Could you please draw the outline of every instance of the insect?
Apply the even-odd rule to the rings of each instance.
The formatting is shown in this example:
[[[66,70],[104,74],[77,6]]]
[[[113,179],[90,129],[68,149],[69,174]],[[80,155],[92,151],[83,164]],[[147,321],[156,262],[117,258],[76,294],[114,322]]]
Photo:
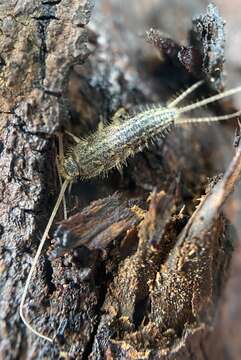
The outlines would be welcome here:
[[[112,123],[103,128],[98,130],[85,139],[80,139],[71,134],[76,144],[68,150],[66,155],[61,162],[61,175],[65,179],[60,191],[57,201],[48,222],[41,240],[25,284],[20,304],[20,315],[27,328],[40,337],[53,343],[53,339],[40,333],[29,323],[24,314],[24,305],[28,291],[29,286],[38,260],[52,224],[65,193],[67,186],[78,177],[82,179],[89,179],[103,174],[107,174],[112,168],[116,168],[120,169],[127,159],[147,147],[151,140],[158,136],[163,136],[170,131],[172,127],[186,123],[195,123],[210,122],[222,120],[227,120],[235,117],[241,115],[241,110],[235,113],[221,116],[207,117],[186,118],[182,116],[185,113],[239,92],[241,91],[241,86],[226,91],[186,106],[182,107],[177,107],[178,104],[201,85],[204,81],[198,81],[186,90],[174,100],[165,107],[158,105],[148,107],[132,116],[127,117],[125,121]]]

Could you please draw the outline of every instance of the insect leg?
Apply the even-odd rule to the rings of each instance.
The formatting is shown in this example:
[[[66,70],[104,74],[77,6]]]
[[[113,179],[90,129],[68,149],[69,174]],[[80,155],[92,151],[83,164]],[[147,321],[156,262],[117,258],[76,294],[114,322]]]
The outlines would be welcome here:
[[[73,140],[77,143],[78,143],[82,140],[80,138],[70,132],[65,130],[65,133],[71,137],[72,137]]]
[[[116,124],[120,124],[124,122],[125,120],[129,118],[129,115],[126,109],[122,107],[116,111],[112,118],[112,122]]]
[[[98,125],[98,130],[101,131],[104,129],[105,125],[104,119],[103,116],[100,116],[100,119]]]
[[[200,86],[205,82],[202,80],[195,83],[191,86],[188,88],[183,92],[174,100],[167,105],[168,108],[170,108],[174,107],[186,97]]]

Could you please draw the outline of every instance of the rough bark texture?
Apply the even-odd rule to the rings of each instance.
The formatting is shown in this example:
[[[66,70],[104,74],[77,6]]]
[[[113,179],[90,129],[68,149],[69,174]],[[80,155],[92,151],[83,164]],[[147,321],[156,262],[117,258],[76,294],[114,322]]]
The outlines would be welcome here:
[[[223,206],[236,186],[241,172],[241,148],[237,147],[236,156],[232,154],[233,129],[226,125],[187,127],[174,130],[165,140],[156,138],[156,145],[131,159],[121,175],[113,170],[108,178],[75,183],[67,200],[70,218],[57,224],[51,247],[43,252],[29,292],[25,309],[28,319],[43,333],[56,339],[53,345],[45,342],[28,332],[19,317],[18,308],[24,284],[41,235],[57,194],[58,184],[55,163],[56,152],[53,134],[64,127],[83,137],[97,127],[100,119],[106,123],[121,106],[131,109],[150,102],[164,102],[179,89],[185,87],[197,78],[214,79],[204,95],[223,86],[224,40],[223,20],[214,5],[206,8],[206,1],[191,2],[182,7],[182,18],[175,20],[177,2],[147,1],[120,6],[120,1],[98,0],[87,31],[93,5],[91,0],[29,1],[0,3],[1,50],[0,59],[1,86],[0,107],[1,114],[0,159],[2,171],[0,193],[1,278],[0,283],[0,358],[7,359],[106,359],[237,359],[235,350],[222,340],[224,316],[225,312],[220,304],[229,269],[234,233],[232,227],[222,214]],[[230,101],[223,106],[215,107],[212,113],[224,112],[233,106]],[[189,28],[180,27],[188,19]],[[202,115],[211,114],[210,110],[202,110]],[[137,36],[139,29],[143,35],[147,29],[146,36]],[[180,44],[181,36],[186,40],[186,44]],[[226,169],[225,176],[219,174]],[[191,18],[196,15],[192,25]],[[145,38],[152,44],[147,45]]]

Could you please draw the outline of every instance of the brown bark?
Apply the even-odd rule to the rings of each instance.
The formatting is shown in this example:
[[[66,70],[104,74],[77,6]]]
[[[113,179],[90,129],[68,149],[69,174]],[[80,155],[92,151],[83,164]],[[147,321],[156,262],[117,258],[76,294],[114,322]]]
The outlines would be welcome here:
[[[1,5],[1,55],[0,59],[1,81],[1,195],[0,211],[1,261],[1,300],[0,359],[57,359],[61,357],[80,359],[203,359],[226,358],[220,351],[220,347],[212,345],[219,328],[216,324],[217,309],[224,290],[230,262],[233,235],[229,224],[222,213],[223,206],[237,184],[241,170],[241,150],[239,146],[230,165],[225,166],[220,159],[230,157],[225,139],[234,137],[229,126],[215,126],[185,127],[175,130],[164,140],[157,139],[156,144],[130,160],[121,175],[116,171],[111,172],[108,178],[75,183],[67,200],[70,218],[57,224],[52,244],[42,255],[28,294],[26,312],[28,319],[43,333],[56,338],[53,346],[29,333],[20,320],[18,310],[21,295],[30,265],[57,193],[58,184],[55,166],[56,153],[53,133],[66,128],[83,137],[96,127],[100,118],[105,122],[122,106],[131,109],[150,102],[164,102],[179,89],[199,77],[209,80],[214,77],[212,90],[220,89],[223,81],[222,75],[224,36],[222,19],[214,7],[207,13],[201,1],[196,3],[196,13],[203,6],[203,12],[194,23],[189,42],[184,46],[170,36],[154,30],[148,31],[146,35],[153,48],[129,29],[133,26],[125,8],[126,19],[121,19],[121,11],[116,0],[98,2],[87,34],[86,26],[89,22],[93,1],[35,1]],[[165,27],[164,5],[160,1],[158,22],[154,5],[142,1],[148,23]],[[143,21],[139,25],[143,33],[149,28]],[[217,112],[232,106],[227,103],[225,107],[214,108]],[[178,31],[178,24],[173,24],[173,34]],[[161,53],[162,62],[153,47]],[[191,18],[186,9],[184,18]],[[209,39],[213,40],[211,50],[208,44]],[[225,176],[217,177],[226,168]]]

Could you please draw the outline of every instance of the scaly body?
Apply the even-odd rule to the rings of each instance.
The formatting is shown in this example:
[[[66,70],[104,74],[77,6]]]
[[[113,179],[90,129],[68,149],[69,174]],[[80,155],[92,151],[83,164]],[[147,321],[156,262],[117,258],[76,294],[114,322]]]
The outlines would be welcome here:
[[[228,91],[177,109],[176,105],[195,89],[203,83],[199,81],[185,91],[180,96],[165,107],[158,105],[147,108],[132,116],[127,116],[126,120],[121,122],[115,121],[103,128],[98,130],[84,139],[79,139],[73,136],[77,144],[68,150],[68,155],[62,160],[61,173],[66,180],[72,181],[78,177],[85,179],[93,178],[99,175],[106,174],[114,167],[120,169],[129,157],[134,155],[148,145],[151,140],[164,135],[170,130],[172,126],[187,123],[208,122],[220,120],[226,120],[234,116],[240,115],[241,111],[234,114],[216,117],[198,118],[183,118],[179,115],[217,100],[225,96],[229,96],[238,91],[241,91],[241,87],[229,90]]]
[[[140,113],[128,118],[122,123],[115,122],[103,128],[98,130],[85,139],[79,139],[77,144],[72,148],[69,149],[68,154],[64,160],[63,165],[66,177],[73,178],[77,176],[87,179],[106,173],[114,167],[121,168],[122,164],[125,163],[126,159],[133,155],[147,146],[150,140],[158,136],[166,134],[171,128],[174,122],[177,117],[177,113],[176,109],[168,109],[159,107],[144,110]]]

